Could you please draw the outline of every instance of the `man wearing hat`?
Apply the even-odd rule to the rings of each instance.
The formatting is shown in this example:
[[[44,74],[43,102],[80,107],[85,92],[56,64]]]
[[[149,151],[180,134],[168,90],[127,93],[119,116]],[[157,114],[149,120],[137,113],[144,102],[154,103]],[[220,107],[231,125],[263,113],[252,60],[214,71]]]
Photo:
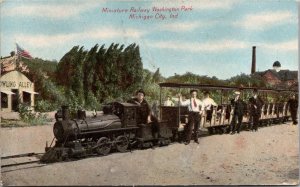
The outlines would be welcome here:
[[[200,124],[200,115],[202,111],[202,107],[203,103],[198,99],[197,100],[197,95],[198,91],[196,90],[190,90],[191,98],[185,101],[182,101],[182,97],[183,96],[179,95],[179,101],[180,105],[184,106],[188,106],[189,113],[188,118],[188,127],[186,135],[186,141],[185,143],[186,145],[190,143],[191,138],[192,134],[192,129],[194,129],[194,141],[199,144],[198,137],[198,131]]]
[[[251,126],[251,130],[254,131],[252,130],[258,131],[259,119],[261,115],[261,110],[264,103],[263,101],[258,94],[258,90],[256,89],[254,89],[253,92],[253,96],[249,98],[250,110],[250,116],[251,122],[250,120]]]
[[[137,123],[140,124],[152,124],[152,132],[153,136],[157,131],[159,139],[161,137],[160,133],[160,129],[159,125],[158,120],[155,116],[152,115],[150,106],[149,106],[148,102],[144,99],[145,95],[145,92],[141,89],[137,91],[136,94],[135,98],[132,99],[127,102],[131,103],[136,104],[140,106],[137,111],[138,119]]]
[[[241,128],[242,121],[245,107],[245,103],[244,102],[240,97],[241,92],[239,91],[235,91],[234,94],[235,94],[235,98],[231,100],[231,104],[234,109],[233,117],[231,122],[230,127],[231,134],[235,134],[235,132],[239,133]],[[238,120],[238,124],[237,122]]]

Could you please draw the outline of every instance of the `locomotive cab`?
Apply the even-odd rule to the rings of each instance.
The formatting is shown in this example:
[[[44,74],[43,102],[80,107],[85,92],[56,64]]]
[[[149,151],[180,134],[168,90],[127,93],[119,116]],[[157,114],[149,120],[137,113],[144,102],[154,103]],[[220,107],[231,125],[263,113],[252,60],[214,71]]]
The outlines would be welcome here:
[[[103,107],[103,113],[108,115],[109,114],[115,115],[119,117],[122,122],[122,127],[130,127],[137,126],[137,105],[129,103],[114,102],[108,104]]]

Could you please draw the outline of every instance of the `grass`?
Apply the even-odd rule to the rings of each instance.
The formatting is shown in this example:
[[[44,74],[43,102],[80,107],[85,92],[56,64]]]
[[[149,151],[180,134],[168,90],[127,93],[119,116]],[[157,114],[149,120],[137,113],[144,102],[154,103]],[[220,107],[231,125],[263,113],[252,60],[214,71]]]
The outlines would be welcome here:
[[[19,127],[27,127],[31,126],[46,125],[53,121],[50,119],[48,119],[38,120],[31,123],[29,122],[25,122],[21,120],[13,119],[5,119],[1,118],[1,128]]]

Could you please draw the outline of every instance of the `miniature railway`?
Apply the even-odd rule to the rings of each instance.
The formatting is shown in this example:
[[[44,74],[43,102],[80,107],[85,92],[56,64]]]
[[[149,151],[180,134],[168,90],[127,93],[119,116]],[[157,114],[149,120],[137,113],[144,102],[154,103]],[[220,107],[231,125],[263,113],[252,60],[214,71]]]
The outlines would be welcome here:
[[[41,162],[40,158],[46,153],[41,153],[29,152],[31,153],[27,153],[12,155],[1,157],[1,168],[17,167],[18,166],[27,165],[36,163],[40,165],[46,165],[50,163],[45,163]],[[19,162],[15,163],[3,164],[3,161],[6,160],[14,159],[19,158],[27,158],[25,157],[31,158],[29,157],[33,157],[37,158],[37,160],[31,161]],[[269,124],[262,126],[259,127],[263,128],[268,127],[276,125],[280,125],[285,124],[283,123],[281,124],[273,124],[269,125]],[[200,137],[212,136],[211,135],[213,134],[205,133],[201,133]],[[99,155],[95,154],[90,154],[85,156],[95,156],[99,157]],[[129,149],[125,152],[131,152],[132,150],[133,149]],[[248,131],[246,130],[244,129],[244,131]],[[71,160],[73,159],[69,159],[69,161]]]
[[[188,123],[187,112],[187,107],[177,106],[162,106],[162,98],[160,98],[160,119],[159,124],[161,137],[157,132],[153,134],[151,125],[138,123],[140,116],[138,113],[140,106],[130,103],[113,102],[108,104],[103,107],[103,115],[90,118],[86,118],[86,112],[78,109],[76,118],[70,116],[68,106],[62,106],[61,110],[55,114],[56,121],[53,126],[53,133],[54,137],[49,147],[46,141],[45,153],[35,153],[33,152],[15,155],[1,157],[1,168],[11,167],[36,163],[41,164],[65,161],[99,155],[106,155],[113,151],[126,152],[135,149],[151,148],[157,146],[165,146],[175,142],[183,142],[185,131]],[[185,89],[196,88],[200,90],[220,91],[220,108],[214,107],[211,120],[207,120],[206,109],[201,115],[201,122],[200,127],[207,129],[209,134],[214,134],[218,132],[221,134],[228,133],[228,128],[231,123],[233,113],[233,109],[228,102],[224,102],[226,93],[240,88],[210,85],[196,84],[188,84],[160,83],[160,97],[162,97],[162,88],[169,89],[176,89],[179,94],[181,89]],[[286,102],[266,102],[262,107],[260,122],[260,127],[275,124],[280,124],[289,121],[290,115],[289,107]],[[283,95],[284,92],[297,94],[297,90],[280,90],[264,88],[258,89],[267,100],[268,94]],[[245,111],[242,123],[244,127],[250,125],[251,121],[247,111]],[[24,161],[24,157],[35,157],[35,160],[30,159]],[[250,91],[255,88],[249,87],[242,90]],[[16,159],[20,157],[19,163],[14,160],[10,161],[10,159]],[[7,163],[3,164],[4,159]]]

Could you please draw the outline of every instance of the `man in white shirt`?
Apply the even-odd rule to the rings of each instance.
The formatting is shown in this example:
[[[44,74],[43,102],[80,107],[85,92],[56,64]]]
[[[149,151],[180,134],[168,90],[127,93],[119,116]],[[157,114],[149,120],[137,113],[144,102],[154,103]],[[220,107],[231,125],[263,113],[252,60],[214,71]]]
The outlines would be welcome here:
[[[199,144],[198,137],[198,128],[199,130],[201,116],[200,115],[202,112],[202,108],[203,104],[198,98],[197,100],[197,95],[198,91],[196,90],[190,90],[191,98],[186,100],[187,101],[182,101],[182,97],[183,96],[179,95],[179,102],[181,106],[188,106],[189,113],[188,120],[188,127],[186,137],[186,141],[185,143],[186,145],[190,143],[191,138],[192,134],[192,130],[194,127],[194,141]]]
[[[204,108],[206,109],[206,113],[207,115],[206,119],[207,121],[211,121],[213,109],[213,106],[217,106],[216,102],[211,98],[210,99],[210,95],[209,92],[205,91],[207,92],[204,92],[204,99],[202,100]]]

